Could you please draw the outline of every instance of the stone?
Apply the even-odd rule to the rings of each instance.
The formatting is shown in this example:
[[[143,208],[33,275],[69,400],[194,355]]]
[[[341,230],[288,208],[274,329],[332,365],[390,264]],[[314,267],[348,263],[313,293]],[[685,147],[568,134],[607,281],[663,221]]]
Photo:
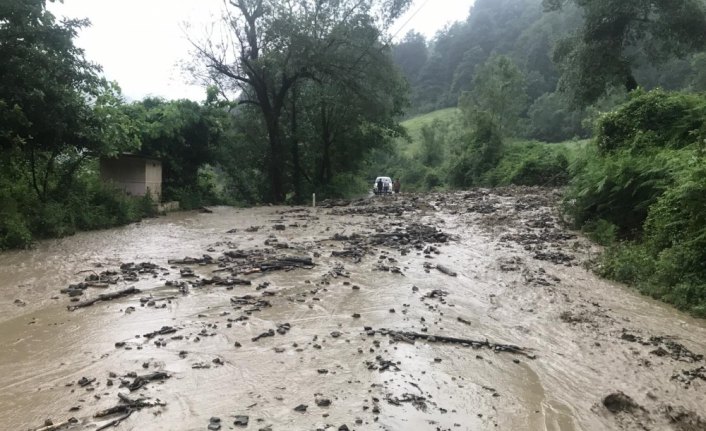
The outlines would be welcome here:
[[[234,425],[238,426],[245,427],[248,425],[249,421],[249,416],[243,415],[236,415],[234,419]]]

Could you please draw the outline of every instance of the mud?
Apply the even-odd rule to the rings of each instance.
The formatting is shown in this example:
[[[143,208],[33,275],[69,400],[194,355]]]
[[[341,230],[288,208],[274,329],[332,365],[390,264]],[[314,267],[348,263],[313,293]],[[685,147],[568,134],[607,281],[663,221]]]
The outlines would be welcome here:
[[[560,192],[546,189],[512,188],[448,194],[388,196],[352,201],[327,201],[319,208],[270,207],[251,209],[214,208],[204,211],[177,214],[109,231],[86,233],[40,244],[36,250],[0,254],[0,429],[228,430],[232,429],[281,430],[700,430],[706,429],[706,323],[594,276],[586,267],[599,251],[578,235],[563,228],[556,210]],[[132,288],[130,296],[114,295]]]

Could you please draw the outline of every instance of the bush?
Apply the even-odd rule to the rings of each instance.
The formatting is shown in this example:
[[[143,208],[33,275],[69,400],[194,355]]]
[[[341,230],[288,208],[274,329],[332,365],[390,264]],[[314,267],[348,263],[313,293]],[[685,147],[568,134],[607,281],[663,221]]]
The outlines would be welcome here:
[[[26,248],[31,244],[32,238],[32,234],[27,222],[27,218],[22,214],[21,209],[16,194],[21,197],[22,193],[15,193],[18,187],[9,182],[4,182],[0,177],[0,250],[15,248]]]
[[[608,156],[601,155],[594,146],[585,151],[580,162],[576,163],[572,171],[570,186],[566,196],[566,207],[568,215],[572,218],[577,228],[582,228],[585,224],[601,220],[607,221],[618,227],[618,236],[624,239],[639,238],[650,207],[668,187],[674,183],[673,173],[683,161],[684,155],[673,152],[652,152],[636,155],[623,149]]]
[[[6,207],[0,214],[0,250],[16,248],[25,248],[29,247],[32,241],[32,235],[22,215],[14,211],[8,211]]]
[[[671,93],[660,90],[654,90],[649,92],[639,91],[633,92],[629,101],[618,109],[602,116],[598,121],[596,143],[602,152],[609,152],[620,149],[627,149],[638,150],[655,147],[666,148],[681,148],[694,142],[692,132],[703,127],[706,116],[706,105],[702,96],[682,93]]]
[[[494,122],[486,115],[478,115],[475,127],[465,138],[466,147],[456,161],[451,163],[447,178],[448,183],[454,187],[464,188],[482,185],[489,185],[485,177],[488,172],[497,166],[503,156],[504,144],[500,133]]]
[[[424,177],[423,183],[426,190],[430,190],[438,188],[443,186],[443,182],[442,179],[437,172],[432,171],[434,170],[429,170]]]
[[[703,158],[702,141],[705,129],[706,96],[675,94],[654,91],[649,93],[640,93],[618,110],[604,116],[598,124],[599,133],[593,148],[587,150],[582,161],[576,165],[566,201],[568,211],[578,226],[583,228],[598,242],[609,245],[603,257],[600,272],[611,279],[636,285],[642,292],[706,317],[706,169]],[[616,243],[615,238],[628,240]]]
[[[603,219],[589,222],[584,225],[582,231],[590,238],[597,243],[604,246],[609,246],[614,244],[617,238],[618,229],[616,225]]]
[[[121,190],[103,183],[93,174],[79,176],[74,182],[72,188],[61,194],[56,194],[44,202],[40,201],[26,183],[20,182],[9,184],[3,181],[0,191],[0,249],[23,248],[28,247],[35,239],[53,238],[71,235],[80,230],[88,230],[103,229],[138,221],[145,217],[156,216],[156,206],[149,194],[142,197],[129,197]]]
[[[620,243],[608,248],[602,257],[599,272],[602,276],[621,282],[631,284],[637,284],[645,281],[654,270],[654,261],[644,248],[638,245],[630,243]]]
[[[510,184],[532,186],[559,186],[564,185],[568,182],[569,174],[569,163],[565,147],[560,145],[532,142],[516,142],[506,146],[498,165],[484,175],[484,183],[493,186],[505,186]]]

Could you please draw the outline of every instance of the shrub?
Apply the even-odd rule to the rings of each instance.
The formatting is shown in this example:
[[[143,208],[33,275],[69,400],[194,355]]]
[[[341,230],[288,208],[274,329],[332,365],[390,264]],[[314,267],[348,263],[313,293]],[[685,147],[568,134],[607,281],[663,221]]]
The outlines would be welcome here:
[[[486,115],[478,115],[475,127],[471,133],[467,134],[465,138],[466,146],[461,155],[451,164],[447,176],[447,180],[451,186],[464,188],[481,185],[488,185],[485,179],[486,173],[496,167],[502,158],[504,147],[500,132],[492,120]]]
[[[706,96],[676,94],[654,91],[639,93],[623,106],[600,119],[595,146],[587,150],[581,162],[576,164],[566,202],[566,209],[579,227],[583,227],[598,242],[609,245],[603,257],[600,272],[610,278],[635,285],[645,293],[706,317],[706,169],[703,158],[702,143],[706,130],[704,123],[706,108]],[[616,238],[629,241],[615,243]]]
[[[583,160],[574,166],[569,189],[566,195],[567,211],[574,221],[576,227],[581,228],[587,223],[603,219],[618,227],[618,233],[621,238],[628,239],[640,237],[643,223],[646,219],[649,208],[674,181],[673,172],[681,162],[681,155],[664,152],[654,152],[635,155],[628,151],[618,151],[609,156],[600,155],[595,148],[588,148],[583,155]]]
[[[602,116],[598,121],[596,143],[602,152],[610,152],[619,149],[628,149],[639,150],[652,147],[662,147],[681,148],[694,142],[692,132],[699,129],[703,126],[706,116],[706,106],[702,96],[682,93],[671,93],[660,90],[654,90],[649,92],[639,91],[634,92],[630,100],[618,109]]]
[[[582,231],[587,234],[587,236],[600,245],[607,246],[611,245],[616,241],[618,229],[616,225],[608,221],[601,219],[598,220],[589,222],[584,225]]]
[[[598,271],[601,275],[623,283],[636,284],[645,281],[654,271],[654,261],[644,248],[638,245],[630,243],[619,243],[607,249],[601,259],[601,265]]]
[[[25,248],[29,247],[32,241],[32,235],[22,215],[14,211],[10,211],[6,208],[0,212],[0,250],[15,248]],[[3,201],[3,207],[7,202]]]
[[[443,186],[443,182],[441,178],[438,173],[432,170],[429,170],[424,177],[423,183],[426,190],[430,190],[438,188]]]

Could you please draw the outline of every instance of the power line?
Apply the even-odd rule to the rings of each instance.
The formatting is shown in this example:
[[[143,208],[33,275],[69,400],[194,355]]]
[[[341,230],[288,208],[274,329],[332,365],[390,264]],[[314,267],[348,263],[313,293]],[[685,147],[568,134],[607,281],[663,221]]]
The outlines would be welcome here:
[[[392,35],[392,39],[393,39],[411,22],[416,16],[429,2],[429,0],[425,0],[423,4],[418,8],[396,32]]]

